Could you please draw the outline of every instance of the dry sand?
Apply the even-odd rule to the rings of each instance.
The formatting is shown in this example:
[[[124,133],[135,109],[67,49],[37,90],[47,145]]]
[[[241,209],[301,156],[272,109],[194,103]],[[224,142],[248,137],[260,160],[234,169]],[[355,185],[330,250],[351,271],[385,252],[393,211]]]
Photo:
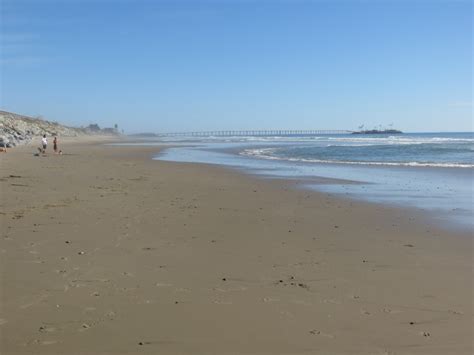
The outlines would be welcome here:
[[[61,147],[66,154],[35,157],[33,147],[15,148],[0,156],[1,215],[0,256],[1,297],[0,302],[0,354],[471,354],[473,334],[473,238],[467,233],[440,229],[413,211],[341,200],[327,195],[298,189],[290,182],[262,180],[217,167],[150,161],[150,156],[158,148],[104,146],[97,144],[70,143]]]

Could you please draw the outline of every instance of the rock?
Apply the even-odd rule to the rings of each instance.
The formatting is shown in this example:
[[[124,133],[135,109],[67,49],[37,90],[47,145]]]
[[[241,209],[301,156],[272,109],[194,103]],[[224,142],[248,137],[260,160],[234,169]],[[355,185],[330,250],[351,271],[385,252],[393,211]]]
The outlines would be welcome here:
[[[0,111],[0,147],[5,147],[10,148],[19,145],[29,144],[33,139],[39,145],[41,136],[45,134],[49,137],[56,135],[63,137],[74,137],[84,135],[96,134],[105,135],[118,135],[117,131],[113,129],[100,129],[96,131],[92,131],[86,128],[77,128],[64,126],[56,122],[52,122],[37,118],[30,117],[4,111]]]

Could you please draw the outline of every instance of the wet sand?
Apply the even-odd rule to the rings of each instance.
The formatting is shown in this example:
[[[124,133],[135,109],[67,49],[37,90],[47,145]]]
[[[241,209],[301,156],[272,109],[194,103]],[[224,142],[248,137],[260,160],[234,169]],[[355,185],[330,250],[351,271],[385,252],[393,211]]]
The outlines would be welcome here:
[[[108,146],[70,141],[61,147],[66,154],[35,157],[33,147],[16,148],[0,154],[0,282],[0,354],[13,354],[471,354],[473,350],[473,238],[465,232],[439,228],[413,211],[340,199],[329,195],[295,188],[294,182],[258,179],[218,167],[153,161],[149,158],[160,148]]]

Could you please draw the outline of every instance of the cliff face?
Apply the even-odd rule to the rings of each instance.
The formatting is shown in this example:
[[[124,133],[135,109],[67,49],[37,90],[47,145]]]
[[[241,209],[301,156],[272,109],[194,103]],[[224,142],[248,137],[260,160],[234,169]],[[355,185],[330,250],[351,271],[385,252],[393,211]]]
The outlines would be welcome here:
[[[0,111],[0,147],[12,147],[23,144],[28,144],[32,139],[37,138],[45,134],[48,136],[57,135],[60,137],[74,137],[83,135],[98,134],[114,134],[116,133],[99,129],[93,132],[89,129],[68,127],[57,123],[16,114],[4,111]]]

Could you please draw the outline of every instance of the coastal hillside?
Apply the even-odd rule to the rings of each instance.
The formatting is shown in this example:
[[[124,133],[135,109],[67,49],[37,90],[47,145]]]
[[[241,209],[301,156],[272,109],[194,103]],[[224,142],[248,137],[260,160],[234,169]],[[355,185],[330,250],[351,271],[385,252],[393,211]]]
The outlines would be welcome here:
[[[118,134],[117,130],[112,128],[106,128],[102,129],[95,124],[85,128],[78,128],[65,126],[58,123],[4,111],[0,111],[0,146],[5,147],[13,147],[18,145],[27,144],[33,139],[44,134],[48,136],[57,135],[61,137],[73,137],[97,134],[113,135]]]

